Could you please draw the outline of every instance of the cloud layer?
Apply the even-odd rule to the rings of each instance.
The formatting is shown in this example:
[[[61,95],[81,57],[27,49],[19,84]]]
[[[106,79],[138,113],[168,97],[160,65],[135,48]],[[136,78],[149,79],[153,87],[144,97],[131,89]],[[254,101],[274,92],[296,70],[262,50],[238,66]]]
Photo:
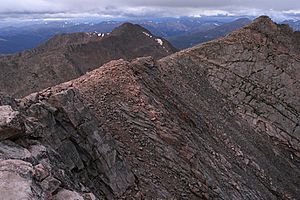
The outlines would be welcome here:
[[[3,1],[0,1],[0,17],[4,18],[13,17],[29,17],[33,18],[62,16],[67,17],[89,16],[110,17],[147,17],[170,16],[212,15],[219,14],[240,15],[244,14],[253,15],[267,14],[272,15],[281,15],[285,13],[300,13],[300,4],[299,0],[224,0],[157,0],[74,0],[7,0]]]

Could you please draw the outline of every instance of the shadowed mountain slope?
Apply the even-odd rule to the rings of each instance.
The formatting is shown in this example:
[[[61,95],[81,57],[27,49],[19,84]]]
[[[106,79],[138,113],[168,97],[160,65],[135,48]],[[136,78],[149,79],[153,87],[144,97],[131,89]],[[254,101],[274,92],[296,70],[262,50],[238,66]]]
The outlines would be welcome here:
[[[20,97],[78,77],[82,75],[86,72],[96,68],[111,60],[123,58],[124,59],[131,59],[143,56],[152,56],[155,58],[161,58],[177,51],[166,40],[153,36],[150,32],[138,25],[134,25],[129,23],[125,23],[114,30],[111,34],[93,33],[77,33],[61,35],[56,36],[46,43],[35,49],[14,55],[0,58],[0,68],[2,72],[0,75],[0,92],[12,95],[16,97]]]

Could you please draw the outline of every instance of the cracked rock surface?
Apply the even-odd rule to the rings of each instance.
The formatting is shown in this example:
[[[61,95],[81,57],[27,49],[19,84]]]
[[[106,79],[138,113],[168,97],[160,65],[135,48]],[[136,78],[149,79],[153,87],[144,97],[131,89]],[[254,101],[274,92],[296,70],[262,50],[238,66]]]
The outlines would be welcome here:
[[[81,199],[88,199],[97,195],[98,199],[117,197],[125,192],[134,182],[134,177],[130,170],[125,166],[120,156],[115,147],[115,143],[110,134],[103,131],[95,118],[84,105],[74,90],[67,89],[55,94],[34,94],[23,99],[13,103],[15,111],[22,115],[24,125],[21,136],[17,138],[3,138],[0,144],[0,157],[1,179],[3,194],[7,195],[7,199],[14,199],[14,192],[20,190],[20,198],[37,199],[63,199],[64,196],[81,196]]]
[[[186,59],[188,55],[195,62],[199,62],[198,67],[202,68],[205,72],[211,85],[230,100],[235,106],[234,112],[243,117],[254,129],[262,134],[267,134],[274,139],[276,145],[283,145],[291,151],[291,156],[300,156],[300,116],[299,118],[300,109],[300,33],[291,31],[293,30],[285,25],[278,25],[273,22],[267,17],[260,17],[251,24],[242,29],[231,34],[225,38],[181,52],[177,56],[177,61]],[[164,61],[168,62],[169,58],[165,58]]]

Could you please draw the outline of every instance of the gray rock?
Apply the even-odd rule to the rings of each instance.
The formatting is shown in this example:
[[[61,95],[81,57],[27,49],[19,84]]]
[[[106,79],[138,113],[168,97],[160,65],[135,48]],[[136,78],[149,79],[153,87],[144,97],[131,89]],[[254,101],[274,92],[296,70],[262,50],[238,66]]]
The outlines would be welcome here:
[[[77,192],[64,189],[60,190],[57,194],[53,196],[53,200],[84,200],[84,198],[78,193]]]
[[[14,111],[11,106],[7,105],[3,106],[0,106],[0,141],[3,140],[11,138],[14,138],[18,136],[22,133],[23,133],[23,126],[20,120],[18,111]]]
[[[31,164],[30,163],[19,160],[4,160],[0,161],[0,189],[1,199],[6,200],[27,199],[27,200],[31,199],[35,199],[37,200],[38,198],[34,196],[32,189],[32,184],[33,186],[32,179],[33,169]]]
[[[42,164],[37,164],[39,165],[34,166],[34,176],[38,181],[42,181],[47,177],[51,174],[50,173],[48,169]]]
[[[41,186],[45,192],[51,194],[56,191],[59,187],[61,183],[60,181],[55,178],[54,178],[50,176],[48,177],[41,182]]]
[[[14,143],[10,141],[3,141],[1,142],[0,143],[0,159],[13,159],[24,160],[28,160],[32,156],[30,152],[25,148],[21,147],[21,146]]]

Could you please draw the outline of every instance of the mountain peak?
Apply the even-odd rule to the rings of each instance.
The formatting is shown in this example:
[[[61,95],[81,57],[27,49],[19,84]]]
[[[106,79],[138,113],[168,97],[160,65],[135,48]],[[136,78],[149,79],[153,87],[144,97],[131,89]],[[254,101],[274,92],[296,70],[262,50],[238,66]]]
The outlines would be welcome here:
[[[137,24],[134,24],[127,22],[125,23],[124,23],[115,29],[114,29],[112,33],[128,32],[133,32],[131,31],[140,32],[148,32],[149,34],[149,31],[141,26]]]
[[[127,23],[124,23],[120,26],[112,31],[111,35],[114,36],[123,37],[121,38],[126,38],[126,40],[133,40],[133,42],[141,41],[140,42],[140,50],[144,51],[145,44],[152,47],[154,46],[158,47],[167,53],[166,55],[167,55],[171,52],[175,52],[178,50],[172,46],[168,41],[160,37],[153,35],[150,31],[143,27],[137,24],[134,24],[126,22]],[[156,57],[155,54],[154,57]]]
[[[258,21],[256,22],[265,22],[263,23],[267,22],[270,23],[274,23],[270,17],[265,15],[264,15],[257,17],[254,21],[254,22]]]
[[[139,26],[139,25],[128,22],[126,22],[122,24],[118,27],[121,28],[133,28]]]
[[[259,31],[260,32],[271,32],[276,31],[280,28],[278,26],[275,22],[273,22],[271,18],[267,16],[261,16],[257,18],[248,26],[246,27],[248,28]]]

